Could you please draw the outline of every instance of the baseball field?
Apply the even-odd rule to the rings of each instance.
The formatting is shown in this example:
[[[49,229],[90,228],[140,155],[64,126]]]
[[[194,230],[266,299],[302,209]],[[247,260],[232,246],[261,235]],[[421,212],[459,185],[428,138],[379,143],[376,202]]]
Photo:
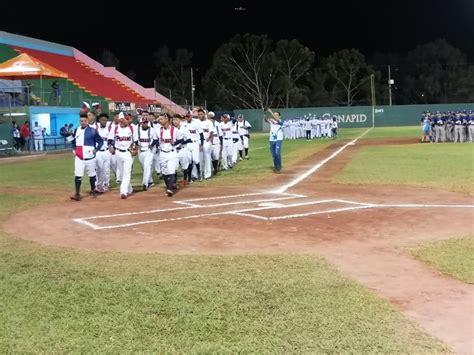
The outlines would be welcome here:
[[[95,199],[87,197],[78,203],[68,200],[73,188],[73,158],[71,153],[0,159],[0,353],[90,353],[95,352],[226,353],[471,353],[473,348],[474,246],[474,144],[420,144],[420,127],[389,127],[369,129],[341,129],[338,140],[284,140],[282,174],[273,174],[267,134],[252,134],[249,161],[240,162],[234,170],[221,172],[216,178],[180,189],[172,198],[165,197],[161,180],[151,191],[134,193],[128,200],[121,200],[116,187]],[[134,166],[133,185],[141,187],[141,169],[137,162]]]

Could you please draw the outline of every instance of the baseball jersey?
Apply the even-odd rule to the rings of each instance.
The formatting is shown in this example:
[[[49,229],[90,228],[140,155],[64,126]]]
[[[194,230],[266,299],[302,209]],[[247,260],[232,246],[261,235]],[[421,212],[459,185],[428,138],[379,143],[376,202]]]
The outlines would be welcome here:
[[[173,150],[174,148],[173,144],[174,144],[176,140],[179,140],[183,138],[180,132],[180,130],[175,127],[171,125],[167,128],[163,127],[160,127],[159,132],[159,146],[161,151],[164,152],[168,152]]]
[[[137,132],[138,136],[138,145],[140,146],[140,150],[143,151],[148,150],[153,142],[153,141],[158,139],[156,132],[156,130],[150,127],[149,126],[146,130],[140,125]]]
[[[122,150],[126,150],[130,148],[132,144],[138,140],[137,130],[134,130],[131,126],[127,126],[123,127],[119,124],[115,129],[111,130],[108,139],[114,141],[114,145],[116,149]]]
[[[189,136],[192,141],[195,142],[200,140],[200,134],[203,133],[203,129],[201,123],[201,121],[197,119],[192,119],[190,123],[189,121],[186,126],[189,132]]]
[[[248,134],[249,132],[248,130],[252,127],[248,121],[244,120],[242,122],[238,121],[237,122],[238,128],[238,132],[240,136],[243,136]]]
[[[227,140],[228,139],[232,139],[232,122],[230,121],[226,122],[228,123],[221,122],[220,125],[220,131],[221,129],[223,139]]]
[[[32,132],[35,139],[38,139],[43,138],[43,128],[40,126],[35,126],[32,128]]]
[[[207,119],[202,121],[201,120],[201,125],[203,133],[204,139],[207,140],[210,136],[214,129],[214,125],[213,122]]]
[[[214,121],[214,128],[213,133],[214,133],[213,137],[212,142],[213,145],[221,143],[220,142],[219,136],[220,137],[222,136],[222,132],[220,126],[221,123],[216,121]]]
[[[107,142],[112,126],[112,122],[107,121],[105,127],[102,127],[100,123],[97,122],[93,128],[95,129],[103,140],[103,144],[104,143],[101,149],[102,151],[106,150],[107,146]]]

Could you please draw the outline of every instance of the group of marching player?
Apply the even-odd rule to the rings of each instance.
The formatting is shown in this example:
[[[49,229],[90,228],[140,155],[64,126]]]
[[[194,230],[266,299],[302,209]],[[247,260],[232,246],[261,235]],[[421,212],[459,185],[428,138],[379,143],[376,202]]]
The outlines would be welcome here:
[[[331,138],[335,139],[337,136],[338,123],[336,118],[324,117],[316,117],[310,118],[298,118],[288,119],[283,122],[283,127],[282,127],[285,139],[304,139],[309,140],[317,138]]]
[[[131,178],[134,159],[137,155],[142,168],[142,189],[146,191],[154,186],[153,171],[162,176],[166,186],[166,194],[171,197],[178,188],[178,169],[183,173],[182,187],[196,180],[206,180],[217,174],[218,171],[232,169],[239,160],[248,160],[250,123],[240,114],[234,122],[227,113],[220,117],[220,121],[216,120],[213,112],[208,113],[203,109],[198,109],[183,116],[164,113],[157,116],[144,110],[138,117],[138,124],[133,124],[131,115],[124,113],[116,113],[111,122],[108,115],[104,113],[97,115],[92,112],[81,114],[79,128],[75,130],[69,139],[72,143],[75,156],[75,194],[70,198],[77,201],[81,199],[80,188],[85,169],[89,178],[91,187],[90,196],[95,197],[99,194],[108,192],[110,187],[111,171],[115,174],[116,181],[120,188],[120,197],[125,200],[133,193]]]
[[[464,110],[462,111],[437,112],[434,114],[429,112],[425,112],[422,114],[421,123],[423,133],[422,142],[458,142],[462,143],[466,141],[473,142],[474,136],[474,112]]]

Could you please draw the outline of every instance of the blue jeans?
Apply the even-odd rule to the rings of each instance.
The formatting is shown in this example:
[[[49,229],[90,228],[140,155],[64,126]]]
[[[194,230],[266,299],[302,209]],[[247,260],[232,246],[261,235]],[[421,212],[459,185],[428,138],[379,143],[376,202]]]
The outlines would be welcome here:
[[[273,160],[274,168],[278,170],[281,170],[281,152],[282,140],[277,140],[279,141],[270,141],[270,149],[272,156]]]

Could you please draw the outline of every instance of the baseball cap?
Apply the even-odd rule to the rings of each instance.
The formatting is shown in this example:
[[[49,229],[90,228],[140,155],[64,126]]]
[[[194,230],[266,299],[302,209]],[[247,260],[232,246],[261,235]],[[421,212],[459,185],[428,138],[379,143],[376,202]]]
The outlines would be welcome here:
[[[215,117],[215,113],[213,111],[209,111],[208,113],[208,117]]]
[[[238,114],[237,118],[243,118],[244,117],[243,114]]]

